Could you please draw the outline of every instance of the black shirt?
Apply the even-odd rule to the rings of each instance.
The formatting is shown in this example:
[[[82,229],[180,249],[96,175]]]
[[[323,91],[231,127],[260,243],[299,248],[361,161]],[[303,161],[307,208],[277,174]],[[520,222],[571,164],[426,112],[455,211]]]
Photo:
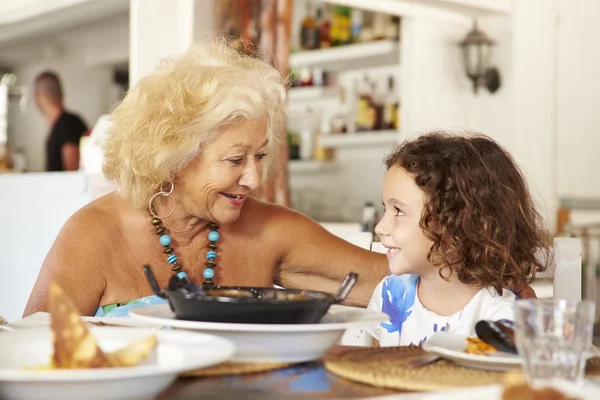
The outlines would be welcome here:
[[[79,142],[83,134],[87,131],[87,127],[80,117],[64,110],[53,126],[49,137],[46,144],[46,171],[63,171],[62,146],[68,143],[72,143],[79,146]]]

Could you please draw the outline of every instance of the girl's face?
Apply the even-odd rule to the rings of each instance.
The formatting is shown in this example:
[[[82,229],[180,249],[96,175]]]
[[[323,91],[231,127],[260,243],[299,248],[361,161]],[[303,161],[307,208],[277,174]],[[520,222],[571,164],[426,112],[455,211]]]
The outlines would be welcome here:
[[[393,166],[386,172],[383,183],[382,198],[385,212],[375,231],[380,236],[382,243],[388,250],[387,255],[391,273],[399,275],[408,273],[422,275],[432,270],[432,266],[427,260],[427,255],[433,243],[425,237],[419,225],[426,199],[425,193],[416,185],[412,176],[403,169],[397,166]]]

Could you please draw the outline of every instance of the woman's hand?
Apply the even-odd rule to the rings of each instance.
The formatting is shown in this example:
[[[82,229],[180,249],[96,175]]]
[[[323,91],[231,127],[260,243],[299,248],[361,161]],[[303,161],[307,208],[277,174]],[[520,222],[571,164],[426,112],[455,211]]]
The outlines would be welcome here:
[[[531,286],[527,285],[528,286],[524,286],[522,290],[515,294],[521,299],[537,299],[537,296],[535,292]]]

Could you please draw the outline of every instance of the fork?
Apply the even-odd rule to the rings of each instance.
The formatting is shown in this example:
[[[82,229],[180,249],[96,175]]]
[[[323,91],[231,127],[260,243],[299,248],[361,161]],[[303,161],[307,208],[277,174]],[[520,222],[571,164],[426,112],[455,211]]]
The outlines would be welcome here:
[[[438,354],[427,353],[410,359],[405,362],[405,366],[409,368],[419,368],[436,362],[440,360],[441,358]]]

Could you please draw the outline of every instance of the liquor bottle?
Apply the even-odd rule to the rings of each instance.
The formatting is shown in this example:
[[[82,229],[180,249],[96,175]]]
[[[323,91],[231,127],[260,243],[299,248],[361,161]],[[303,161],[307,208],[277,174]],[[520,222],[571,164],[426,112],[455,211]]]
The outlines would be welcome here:
[[[397,95],[395,91],[394,84],[394,78],[390,76],[388,79],[388,87],[384,102],[383,120],[382,129],[398,129],[398,120],[399,104]]]
[[[369,81],[367,76],[365,75],[361,84],[358,90],[357,102],[356,107],[356,132],[370,130],[372,127],[371,104],[370,86]]]
[[[306,14],[304,18],[301,23],[301,35],[300,42],[302,50],[313,50],[318,48],[319,44],[319,28],[317,24],[317,20],[313,17],[312,12],[312,5],[309,1],[306,6]]]
[[[377,90],[376,84],[373,80],[370,84],[370,93],[371,93],[369,105],[368,121],[369,130],[378,130],[382,129],[383,121],[384,100],[384,96]]]
[[[347,133],[348,129],[348,120],[350,113],[347,102],[347,94],[345,88],[342,86],[340,86],[339,91],[339,97],[340,105],[336,112],[332,115],[330,123],[330,133],[335,134],[343,134]]]
[[[296,160],[300,159],[300,139],[297,133],[289,131],[288,130],[287,134],[289,153],[289,159],[292,160]]]
[[[331,41],[330,36],[331,24],[329,18],[329,14],[325,9],[325,13],[321,7],[317,11],[317,26],[319,39],[319,43],[318,48],[327,48],[331,47]]]

